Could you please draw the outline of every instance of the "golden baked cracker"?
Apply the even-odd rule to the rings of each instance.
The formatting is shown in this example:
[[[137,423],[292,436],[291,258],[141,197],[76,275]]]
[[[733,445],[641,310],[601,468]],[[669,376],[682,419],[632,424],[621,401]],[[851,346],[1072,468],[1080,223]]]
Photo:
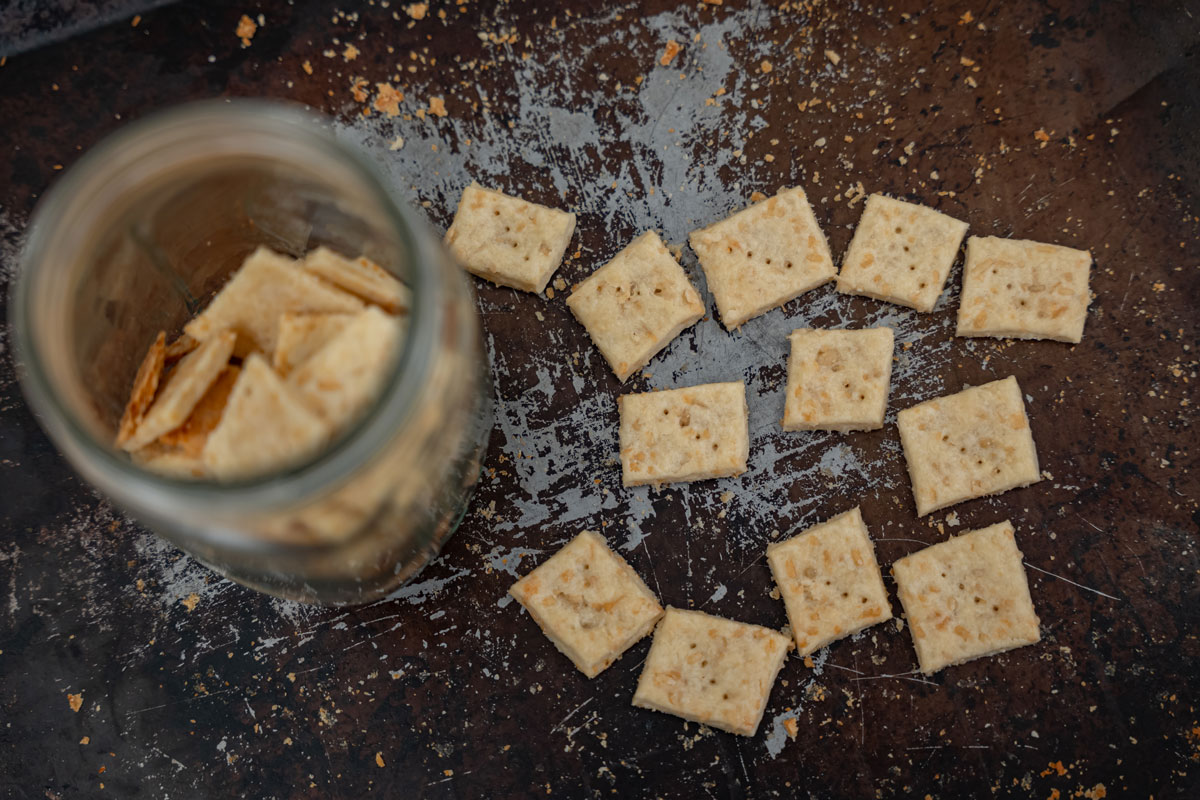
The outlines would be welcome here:
[[[464,190],[454,219],[445,236],[445,244],[459,263],[472,273],[496,284],[537,293],[543,291],[551,276],[560,264],[575,228],[576,219],[574,214],[528,202],[472,183]]]
[[[364,257],[350,259],[322,246],[307,254],[300,262],[300,266],[306,271],[370,303],[376,304],[389,313],[396,314],[407,311],[412,303],[409,289],[389,272],[377,264]]]
[[[1011,377],[970,388],[956,394],[934,399],[898,412],[898,426],[919,516],[970,499],[1000,493],[1037,482],[1041,479],[1036,451],[1021,392],[1015,377]]]
[[[869,197],[844,259],[837,283],[839,292],[862,295],[910,307],[922,312],[932,311],[942,291],[968,227],[966,223],[927,207],[874,194]]]
[[[286,383],[276,375],[261,355],[254,353],[245,360],[219,423],[209,435],[201,456],[206,467],[217,480],[228,481],[259,477],[278,470],[296,466],[312,456],[328,442],[331,434],[328,424],[313,413]]]
[[[785,430],[827,430],[846,431],[878,429],[883,426],[889,390],[895,335],[890,327],[853,330],[797,329],[790,334],[791,351],[789,359],[784,419],[781,424]]]
[[[194,350],[199,345],[198,341],[185,333],[183,333],[166,347],[165,356],[166,363],[173,363]]]
[[[705,228],[692,232],[689,239],[707,278],[708,289],[713,294],[723,324],[730,330],[834,278],[836,273],[826,239],[817,222],[803,189],[797,187],[784,191]]]
[[[1081,342],[1089,300],[1089,274],[1092,261],[1090,252],[1030,241],[987,237],[971,237],[968,241],[961,300],[957,320],[957,336],[984,336],[1002,338],[1049,339],[1073,343]]]
[[[177,448],[189,457],[199,460],[208,437],[220,421],[230,394],[240,373],[239,366],[228,365],[224,369],[199,401],[181,426],[160,436],[158,441],[164,445]]]
[[[298,267],[293,259],[278,254],[261,246],[249,257],[203,311],[183,327],[187,334],[202,342],[224,330],[231,330],[238,334],[239,340],[236,356],[244,356],[253,351],[271,354],[275,351],[279,316],[288,312],[332,312],[355,313],[365,308],[362,301],[306,272]]]
[[[624,486],[692,481],[737,475],[747,470],[749,438],[744,382],[738,381],[627,395],[618,397],[620,416],[620,455]]]
[[[164,384],[133,435],[123,446],[127,451],[134,451],[149,444],[183,424],[198,403],[226,367],[235,348],[236,336],[232,331],[224,331],[213,336],[180,360],[166,377]]]
[[[288,375],[288,385],[312,411],[336,428],[341,428],[357,417],[378,394],[381,386],[391,375],[390,369],[399,347],[402,330],[395,318],[372,306],[352,318],[337,335]]]
[[[568,307],[584,326],[618,378],[622,382],[643,366],[682,331],[703,317],[704,306],[683,270],[654,231],[648,231],[637,238],[575,288],[567,301]]]
[[[927,675],[946,667],[1040,641],[1039,620],[1032,603],[1021,553],[1016,544],[1013,527],[1008,520],[985,528],[969,532],[901,558],[891,568],[922,670]]]
[[[508,592],[527,610],[550,640],[589,678],[595,677],[635,643],[649,633],[663,613],[663,609],[637,573],[618,555],[609,549],[603,537],[585,530],[545,562],[515,583]]]
[[[272,365],[281,376],[286,377],[294,368],[308,359],[345,328],[354,315],[339,313],[300,313],[291,312],[280,315],[276,346],[272,358]]]
[[[668,607],[656,630],[633,700],[635,706],[663,712],[744,736],[753,736],[760,722],[775,679],[792,644],[788,637],[777,631],[702,613]]]
[[[135,376],[130,396],[119,424],[115,445],[122,448],[132,437],[152,402],[157,391],[165,361],[165,331],[160,331],[145,355]]]
[[[786,540],[770,544],[766,550],[768,563],[785,605],[799,656],[808,655],[834,641],[891,618],[892,613],[872,544],[859,509],[855,508]]]

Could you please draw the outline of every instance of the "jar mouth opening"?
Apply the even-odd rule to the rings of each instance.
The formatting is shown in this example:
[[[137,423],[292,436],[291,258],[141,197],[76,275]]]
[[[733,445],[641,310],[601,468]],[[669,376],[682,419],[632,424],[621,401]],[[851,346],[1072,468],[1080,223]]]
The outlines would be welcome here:
[[[259,512],[295,507],[314,492],[344,483],[359,466],[372,460],[411,414],[431,364],[442,316],[437,275],[442,260],[431,237],[418,235],[425,224],[379,181],[362,156],[336,140],[329,128],[330,119],[300,107],[252,100],[218,100],[190,104],[151,115],[129,125],[101,141],[62,177],[35,209],[10,296],[16,359],[23,390],[56,445],[85,473],[100,470],[118,481],[147,506],[165,514],[210,508],[217,501],[226,512]],[[130,191],[142,181],[177,167],[181,155],[191,163],[231,157],[273,159],[304,158],[315,176],[336,174],[350,181],[380,215],[410,271],[404,277],[412,293],[405,337],[378,394],[359,419],[307,462],[256,478],[234,482],[172,478],[145,470],[98,435],[63,397],[65,389],[47,366],[39,335],[54,330],[61,336],[68,322],[41,318],[36,307],[39,296],[63,287],[62,277],[88,256],[78,246],[86,239],[66,231],[67,224],[99,225],[104,215],[94,198]],[[224,541],[229,537],[214,531],[213,536]]]

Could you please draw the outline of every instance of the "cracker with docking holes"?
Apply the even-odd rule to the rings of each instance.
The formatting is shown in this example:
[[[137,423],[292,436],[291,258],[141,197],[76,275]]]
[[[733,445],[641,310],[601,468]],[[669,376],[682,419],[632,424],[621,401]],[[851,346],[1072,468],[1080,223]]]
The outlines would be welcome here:
[[[683,270],[654,231],[648,231],[637,238],[576,287],[567,300],[568,307],[584,326],[618,378],[622,382],[643,366],[682,331],[704,317],[704,306]]]
[[[236,480],[264,474],[298,464],[310,457],[329,441],[330,426],[307,407],[303,401],[270,367],[262,356],[256,353],[247,358],[230,395],[220,422],[208,437],[202,455],[206,470],[219,480]]]
[[[803,189],[796,187],[759,202],[723,220],[691,233],[689,240],[698,257],[725,327],[732,331],[748,320],[779,306],[835,277],[836,272],[826,239],[818,224]]]
[[[663,712],[744,736],[753,736],[761,720],[772,686],[792,644],[788,637],[775,630],[692,611],[668,608],[657,628],[633,700],[635,706]]]
[[[942,291],[968,227],[966,223],[927,207],[874,194],[869,197],[844,259],[836,285],[840,292],[861,295],[913,308],[922,312],[932,311]]]
[[[294,260],[260,246],[243,264],[202,312],[184,326],[184,332],[202,343],[226,328],[239,334],[236,355],[241,356],[257,351],[270,355],[275,351],[279,315],[289,312],[334,312],[353,313],[363,309],[363,301],[300,269]]]
[[[1090,252],[1030,241],[987,237],[972,237],[968,240],[962,292],[957,320],[957,336],[1038,339],[1049,339],[1073,343],[1081,342],[1089,300],[1089,274],[1092,261]]]
[[[1011,523],[1006,521],[985,528],[969,532],[898,559],[892,569],[922,671],[929,675],[945,667],[1039,642],[1039,621],[1032,602],[1022,558]]]
[[[536,204],[472,183],[464,190],[454,219],[445,236],[445,243],[455,258],[470,272],[493,283],[540,294],[560,264],[575,228],[576,219],[574,214]]]
[[[544,563],[515,583],[508,592],[527,610],[554,645],[591,679],[609,666],[630,647],[649,633],[664,612],[659,602],[625,560],[609,549],[603,537],[585,530]]]
[[[956,394],[937,398],[898,412],[898,426],[919,516],[966,500],[1000,493],[1037,482],[1041,479],[1036,451],[1020,388],[1015,377],[1011,377],[966,389]]]
[[[858,507],[842,514],[786,540],[770,544],[767,548],[767,561],[784,602],[799,656],[808,655],[830,643],[878,623],[891,619],[892,613],[872,543]]]
[[[166,376],[163,385],[132,436],[121,446],[128,451],[135,451],[184,424],[195,408],[227,366],[235,348],[236,336],[232,331],[224,331],[213,336],[182,358]]]
[[[384,268],[364,257],[347,258],[325,247],[318,247],[303,258],[299,263],[302,269],[361,299],[379,306],[392,315],[406,312],[412,303],[409,289]]]
[[[618,398],[620,417],[620,455],[624,486],[694,481],[738,475],[747,469],[749,435],[744,382],[738,381],[700,385],[686,388],[623,395]]]
[[[785,430],[823,430],[848,431],[877,429],[883,426],[890,384],[894,343],[894,333],[889,327],[854,330],[832,330],[800,329],[792,332],[783,426]]]

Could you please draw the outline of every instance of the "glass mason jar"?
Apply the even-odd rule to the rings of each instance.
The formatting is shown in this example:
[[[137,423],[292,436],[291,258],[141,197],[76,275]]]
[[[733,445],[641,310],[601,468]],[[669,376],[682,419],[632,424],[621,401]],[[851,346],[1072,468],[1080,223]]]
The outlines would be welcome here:
[[[335,141],[323,117],[264,101],[217,101],[181,107],[130,125],[93,149],[59,181],[35,212],[10,304],[22,386],[44,428],[80,474],[150,528],[223,576],[270,594],[309,603],[352,604],[379,598],[406,581],[434,556],[459,522],[478,476],[491,422],[490,385],[470,283],[423,221],[393,197],[361,159]],[[412,298],[403,345],[377,399],[352,428],[309,462],[241,484],[175,479],[145,471],[113,446],[115,432],[142,357],[160,329],[176,334],[259,245],[297,257],[323,244],[350,257],[367,256],[408,285]]]

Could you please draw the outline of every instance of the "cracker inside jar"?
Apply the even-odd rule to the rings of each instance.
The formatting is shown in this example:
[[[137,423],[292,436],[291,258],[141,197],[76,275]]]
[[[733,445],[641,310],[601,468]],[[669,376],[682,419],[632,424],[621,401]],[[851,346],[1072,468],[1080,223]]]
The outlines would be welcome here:
[[[381,267],[363,257],[349,258],[322,247],[297,260],[261,247],[252,253],[200,313],[184,324],[183,333],[168,345],[166,332],[159,332],[137,371],[115,443],[143,468],[177,479],[236,481],[269,475],[310,460],[359,419],[379,393],[403,341],[410,301],[408,288]]]

